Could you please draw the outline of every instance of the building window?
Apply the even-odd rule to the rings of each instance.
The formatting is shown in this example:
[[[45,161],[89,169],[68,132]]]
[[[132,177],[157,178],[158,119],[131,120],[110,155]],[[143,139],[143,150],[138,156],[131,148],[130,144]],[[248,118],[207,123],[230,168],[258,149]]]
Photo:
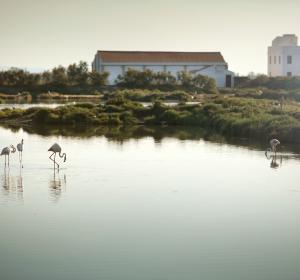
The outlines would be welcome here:
[[[292,72],[287,72],[287,76],[290,77],[292,76]]]
[[[280,65],[281,63],[281,56],[278,57],[279,61],[278,61]]]
[[[269,64],[272,64],[272,57],[270,55],[269,60]]]
[[[287,64],[292,64],[292,56],[288,55],[290,56],[287,56]]]
[[[276,56],[274,56],[274,64],[276,64]]]

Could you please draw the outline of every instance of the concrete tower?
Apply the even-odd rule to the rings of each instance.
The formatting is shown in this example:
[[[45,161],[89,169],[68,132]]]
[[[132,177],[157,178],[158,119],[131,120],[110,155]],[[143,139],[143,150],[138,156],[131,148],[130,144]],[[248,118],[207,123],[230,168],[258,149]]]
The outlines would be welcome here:
[[[296,35],[292,34],[285,34],[285,35],[277,37],[272,41],[272,46],[268,48],[268,75],[272,77],[283,76],[300,76],[300,48],[298,45],[298,39]]]

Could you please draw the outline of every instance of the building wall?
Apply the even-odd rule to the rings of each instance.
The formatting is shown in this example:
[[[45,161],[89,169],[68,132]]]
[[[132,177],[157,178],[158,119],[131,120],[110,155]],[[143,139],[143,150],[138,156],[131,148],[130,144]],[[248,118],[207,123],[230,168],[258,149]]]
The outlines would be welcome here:
[[[102,63],[100,55],[96,55],[94,60],[92,66],[93,71],[102,72],[108,72],[109,74],[108,80],[109,84],[113,85],[118,77],[118,76],[123,74],[130,69],[141,71],[148,69],[157,72],[169,72],[173,75],[176,76],[178,72],[185,71],[201,70],[192,74],[199,74],[213,78],[216,82],[217,86],[220,88],[226,87],[226,75],[232,75],[232,86],[233,84],[234,76],[233,72],[227,70],[227,64],[223,63],[213,63],[215,64],[207,63],[168,63],[160,65],[156,63],[122,63],[122,65],[115,63]]]
[[[284,59],[283,62],[283,75],[287,77],[287,73],[290,72],[292,76],[300,76],[300,47],[296,46],[298,47],[284,47],[282,51]],[[290,64],[288,64],[288,56],[291,56],[292,58],[292,63]]]
[[[273,77],[282,76],[300,76],[300,46],[298,46],[298,39],[295,35],[291,34],[287,34],[280,37],[276,37],[273,41],[271,47],[268,47],[268,75]],[[291,63],[288,63],[288,57],[291,57],[292,60]]]
[[[108,72],[109,74],[108,80],[109,84],[115,84],[115,80],[117,79],[119,75],[123,75],[124,71],[123,72],[123,67],[121,66],[104,66],[103,68],[103,72]]]
[[[279,36],[275,38],[272,42],[272,46],[274,47],[291,46],[297,46],[298,44],[298,39],[296,35],[294,34],[284,34],[283,36]]]
[[[269,47],[268,50],[268,75],[271,76],[283,76],[283,66],[285,58],[283,56],[282,47]]]
[[[146,69],[149,70],[150,70],[154,72],[164,72],[164,70],[165,70],[163,65],[146,65]]]
[[[166,72],[170,72],[172,74],[170,75],[177,76],[177,73],[183,71],[184,71],[185,68],[184,67],[186,66],[182,65],[170,65],[166,66]]]
[[[285,47],[269,47],[268,54],[268,72],[269,76],[277,77],[278,76],[288,76],[288,73],[291,73],[291,76],[300,76],[300,48],[299,46],[293,47],[287,46],[283,46]],[[288,62],[288,57],[291,56],[292,62],[290,65]]]
[[[145,70],[145,66],[143,65],[127,65],[129,66],[124,66],[125,72],[129,70],[130,69],[138,71],[143,71]]]

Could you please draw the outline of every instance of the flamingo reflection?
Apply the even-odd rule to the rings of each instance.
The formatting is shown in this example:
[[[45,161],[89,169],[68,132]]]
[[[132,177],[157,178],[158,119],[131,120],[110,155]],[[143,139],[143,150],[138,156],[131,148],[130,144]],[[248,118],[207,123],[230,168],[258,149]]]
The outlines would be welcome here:
[[[300,160],[300,154],[295,154],[289,153],[291,154],[285,153],[287,154],[266,154],[266,158],[271,161],[270,163],[270,167],[276,169],[283,165],[283,161],[294,160]]]
[[[53,169],[53,176],[50,181],[50,196],[52,201],[57,202],[61,196],[62,192],[62,190],[65,191],[66,189],[66,175],[64,174],[62,179],[61,177],[58,170],[57,169]]]
[[[19,200],[23,201],[23,181],[21,171],[19,175],[15,177],[10,175],[10,168],[5,167],[3,175],[1,177],[2,181],[1,179],[2,192],[5,197],[10,199],[11,200]],[[16,182],[16,178],[17,180],[17,185]]]

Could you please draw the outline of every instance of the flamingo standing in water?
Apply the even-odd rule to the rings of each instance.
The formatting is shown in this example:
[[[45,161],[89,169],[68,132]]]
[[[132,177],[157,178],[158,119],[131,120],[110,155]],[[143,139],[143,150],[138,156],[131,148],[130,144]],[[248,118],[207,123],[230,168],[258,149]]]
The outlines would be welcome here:
[[[17,149],[19,153],[19,157],[20,165],[22,164],[22,168],[23,168],[22,159],[23,145],[24,141],[23,138],[19,144],[17,144]]]
[[[271,150],[276,153],[276,146],[279,145],[280,145],[280,141],[276,139],[272,139],[270,142]]]
[[[276,146],[279,145],[280,145],[280,141],[276,139],[272,139],[271,141],[270,139],[270,148],[267,149],[266,153],[267,155],[267,152],[274,152],[276,157]]]
[[[3,148],[0,155],[3,156],[4,154],[5,158],[5,168],[7,164],[9,167],[9,159],[10,153],[15,153],[16,151],[15,147],[12,145],[9,146],[11,147],[7,147]],[[6,159],[6,158],[8,158],[8,165]]]
[[[49,159],[53,161],[54,163],[54,170],[55,168],[56,164],[58,169],[59,169],[59,165],[56,161],[56,155],[58,152],[59,157],[64,158],[64,163],[66,160],[66,155],[65,153],[61,154],[61,150],[62,150],[60,146],[56,143],[52,145],[48,150],[48,151],[53,152],[50,156]],[[53,157],[54,154],[54,159]]]

